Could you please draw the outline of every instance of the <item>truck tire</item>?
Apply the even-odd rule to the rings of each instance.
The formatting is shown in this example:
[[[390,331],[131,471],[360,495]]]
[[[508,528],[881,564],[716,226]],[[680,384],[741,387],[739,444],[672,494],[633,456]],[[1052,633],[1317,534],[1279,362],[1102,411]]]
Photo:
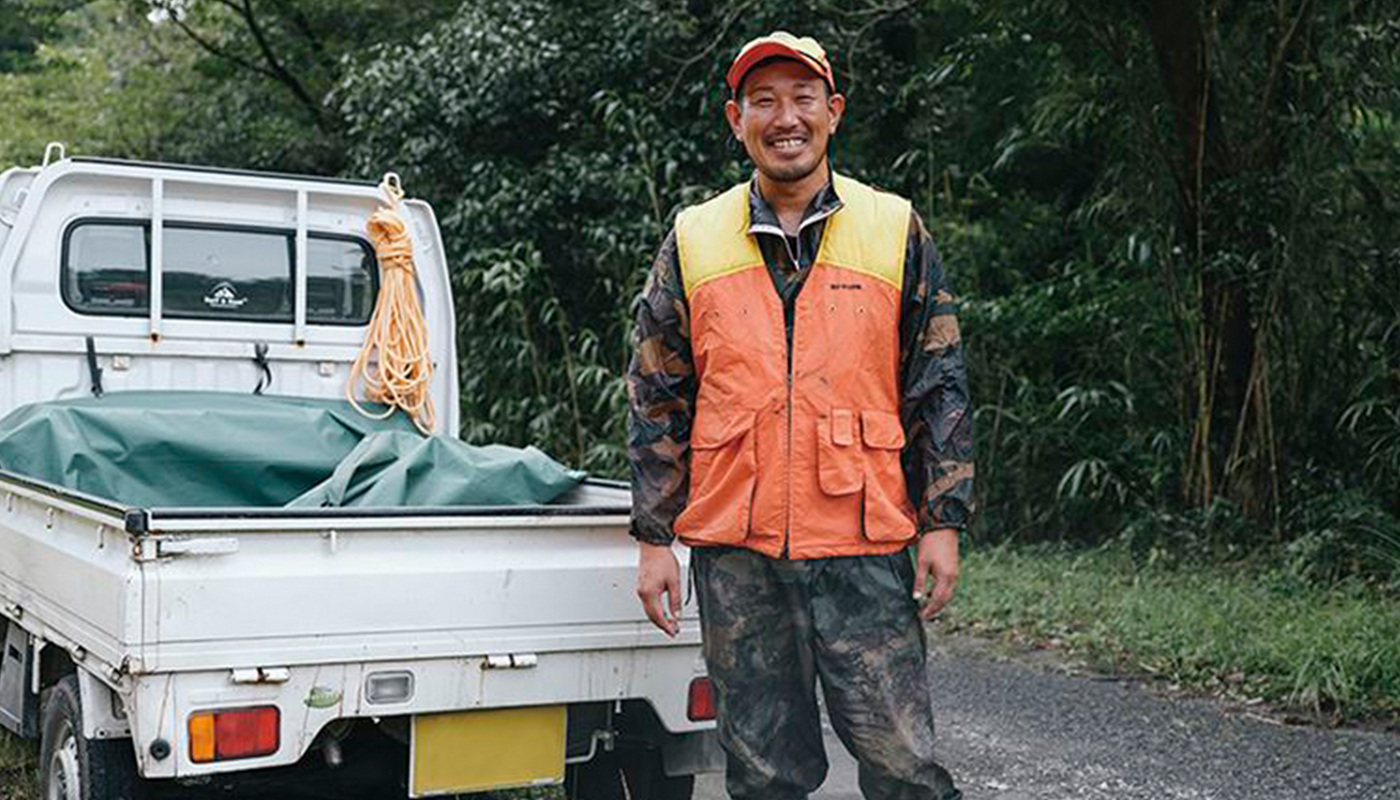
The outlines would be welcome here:
[[[637,746],[620,746],[611,752],[600,752],[592,760],[575,766],[566,783],[570,800],[691,800],[694,787],[694,776],[667,776],[664,771],[660,749]]]
[[[135,756],[130,740],[106,740],[86,739],[82,734],[80,689],[76,675],[67,675],[43,693],[41,717],[40,797],[46,800],[146,800],[142,782],[136,774]]]

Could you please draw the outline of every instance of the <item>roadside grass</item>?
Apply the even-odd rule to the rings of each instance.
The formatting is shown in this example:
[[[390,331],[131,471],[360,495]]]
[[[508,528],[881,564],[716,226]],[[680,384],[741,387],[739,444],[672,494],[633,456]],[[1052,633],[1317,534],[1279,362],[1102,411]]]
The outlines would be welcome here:
[[[1279,568],[1258,566],[1136,565],[1124,549],[1112,547],[1076,551],[1057,546],[974,548],[965,555],[959,594],[946,616],[953,626],[1068,650],[1115,671],[1155,676],[1185,688],[1218,694],[1247,704],[1264,702],[1329,723],[1376,718],[1400,724],[1400,597],[1354,580],[1328,588],[1312,585]]]
[[[0,800],[29,800],[35,796],[33,792],[38,754],[37,743],[24,741],[6,731],[0,730]]]

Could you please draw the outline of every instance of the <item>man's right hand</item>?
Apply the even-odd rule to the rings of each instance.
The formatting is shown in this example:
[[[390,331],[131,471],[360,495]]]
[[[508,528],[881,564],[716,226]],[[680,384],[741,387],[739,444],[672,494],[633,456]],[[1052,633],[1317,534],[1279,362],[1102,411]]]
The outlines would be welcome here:
[[[646,614],[653,624],[672,638],[678,634],[682,602],[679,564],[671,546],[639,542],[639,560],[637,594],[643,605]],[[663,604],[662,594],[667,598]]]

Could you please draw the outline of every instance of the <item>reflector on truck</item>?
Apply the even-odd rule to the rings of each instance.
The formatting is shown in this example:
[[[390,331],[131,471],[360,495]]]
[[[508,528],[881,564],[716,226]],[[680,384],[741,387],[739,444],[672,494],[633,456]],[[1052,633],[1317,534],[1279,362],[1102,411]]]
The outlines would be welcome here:
[[[716,716],[716,703],[712,681],[707,675],[693,679],[689,686],[687,709],[687,716],[692,721],[713,720]]]

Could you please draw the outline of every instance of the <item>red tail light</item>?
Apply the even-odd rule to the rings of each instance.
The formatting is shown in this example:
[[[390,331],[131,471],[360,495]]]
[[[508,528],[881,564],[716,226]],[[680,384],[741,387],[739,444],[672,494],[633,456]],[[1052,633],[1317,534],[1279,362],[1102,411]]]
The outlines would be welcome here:
[[[716,715],[716,708],[713,684],[709,677],[700,677],[693,680],[689,686],[688,706],[687,710],[688,718],[692,721],[714,720]]]
[[[198,763],[246,758],[269,755],[277,752],[280,742],[280,711],[274,706],[195,713],[189,718],[190,752],[191,760]]]

